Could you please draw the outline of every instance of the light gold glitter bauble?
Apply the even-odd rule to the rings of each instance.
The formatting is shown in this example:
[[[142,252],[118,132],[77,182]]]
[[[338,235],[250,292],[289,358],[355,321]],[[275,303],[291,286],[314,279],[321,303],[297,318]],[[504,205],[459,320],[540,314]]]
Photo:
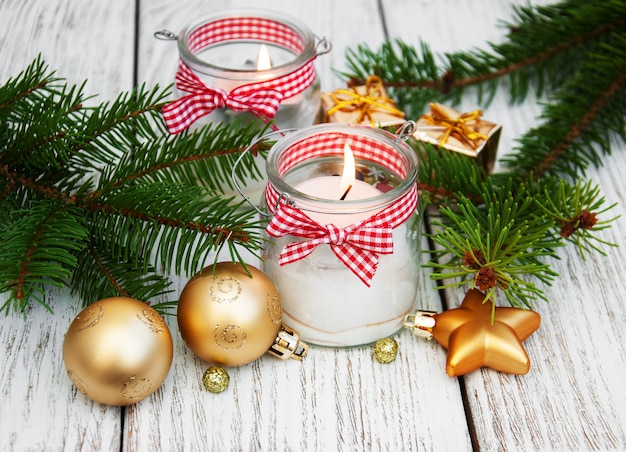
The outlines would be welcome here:
[[[187,283],[180,296],[177,314],[179,328],[182,337],[190,349],[203,360],[225,366],[237,366],[253,361],[265,353],[274,343],[281,325],[282,309],[276,288],[263,272],[251,266],[246,266],[251,275],[247,274],[242,265],[230,262],[222,262],[204,269]]]
[[[391,362],[395,360],[397,355],[398,349],[398,345],[395,339],[387,337],[379,340],[375,342],[373,349],[375,358],[381,363],[386,364]]]
[[[219,393],[224,391],[229,386],[230,378],[226,370],[219,366],[214,365],[207,369],[204,374],[202,380],[205,387],[208,391],[215,393]]]
[[[173,344],[169,329],[159,314],[147,304],[131,298],[117,297],[100,300],[90,305],[80,312],[70,325],[65,337],[63,347],[63,359],[69,377],[76,387],[90,399],[109,405],[122,406],[139,402],[154,392],[163,383],[170,369],[173,357]]]

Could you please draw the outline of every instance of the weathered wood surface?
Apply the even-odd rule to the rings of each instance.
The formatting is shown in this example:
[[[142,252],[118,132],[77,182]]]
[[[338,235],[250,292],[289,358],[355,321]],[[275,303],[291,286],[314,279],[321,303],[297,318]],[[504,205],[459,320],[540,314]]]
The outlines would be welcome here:
[[[168,319],[175,342],[175,357],[171,372],[160,389],[144,401],[126,409],[107,407],[89,401],[71,385],[62,363],[61,348],[65,332],[81,303],[64,291],[50,291],[48,297],[56,313],[52,316],[39,306],[33,306],[25,323],[19,315],[0,318],[0,390],[0,450],[471,450],[626,450],[626,392],[623,385],[625,370],[626,311],[621,290],[626,268],[620,249],[610,249],[608,258],[593,255],[583,262],[572,247],[560,251],[561,260],[553,264],[562,277],[547,292],[552,303],[536,306],[542,317],[542,327],[524,343],[533,364],[529,375],[513,376],[484,369],[456,379],[445,375],[445,350],[435,343],[418,340],[405,330],[397,336],[401,353],[394,363],[382,366],[372,358],[371,348],[333,349],[313,347],[304,362],[282,362],[268,356],[229,371],[232,385],[221,395],[210,394],[202,388],[201,377],[208,365],[192,355],[181,339],[174,319]],[[177,32],[188,22],[214,10],[250,5],[244,1],[191,1],[183,3],[162,0],[135,2],[29,1],[4,0],[0,5],[0,83],[18,72],[39,53],[59,75],[77,83],[87,78],[86,92],[99,94],[98,100],[110,100],[137,82],[170,84],[178,57],[175,43],[154,40],[152,32],[164,28]],[[326,36],[333,44],[333,52],[318,59],[317,68],[325,91],[340,87],[344,83],[333,71],[345,68],[344,49],[365,42],[376,48],[385,38],[400,37],[415,44],[421,38],[439,52],[480,46],[503,37],[497,21],[509,18],[512,2],[444,0],[430,2],[358,0],[305,2],[263,0],[253,5],[278,10],[302,19],[319,36]],[[511,107],[505,97],[496,99],[484,114],[504,125],[500,146],[501,153],[515,147],[514,139],[535,124],[540,109],[533,101]],[[615,213],[624,215],[626,189],[620,171],[626,164],[625,150],[617,148],[602,168],[590,171],[589,177],[600,183],[608,201],[621,203]],[[442,310],[439,294],[424,273],[420,308]],[[625,247],[624,217],[604,237]],[[459,305],[462,291],[446,291],[449,306]],[[469,96],[464,107],[474,108]],[[179,292],[186,281],[176,281]]]

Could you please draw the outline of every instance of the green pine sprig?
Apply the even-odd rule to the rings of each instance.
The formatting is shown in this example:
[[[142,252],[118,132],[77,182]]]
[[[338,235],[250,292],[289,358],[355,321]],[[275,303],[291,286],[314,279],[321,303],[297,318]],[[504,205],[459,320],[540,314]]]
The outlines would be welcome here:
[[[139,88],[99,105],[87,106],[82,86],[69,86],[55,77],[38,58],[21,73],[0,88],[0,242],[0,292],[8,295],[1,310],[25,312],[33,300],[52,310],[46,295],[49,286],[70,287],[87,304],[107,296],[129,296],[145,301],[156,301],[171,292],[168,274],[193,274],[211,262],[222,248],[227,247],[233,260],[242,261],[241,248],[258,254],[262,244],[261,226],[253,210],[223,194],[224,187],[233,186],[229,177],[235,160],[266,127],[262,125],[208,125],[198,131],[169,136],[159,113],[168,90]],[[251,154],[267,151],[267,143],[261,143],[252,148],[234,175],[240,185],[259,171]],[[167,300],[158,307],[172,306]]]
[[[589,182],[583,184],[580,180],[574,186],[559,178],[550,178],[539,182],[535,188],[538,192],[536,199],[536,204],[542,212],[554,221],[554,228],[563,239],[576,245],[584,260],[588,252],[594,251],[606,256],[605,247],[613,247],[617,245],[600,238],[597,233],[610,227],[610,223],[615,221],[621,216],[617,216],[602,220],[598,219],[618,204],[615,203],[605,207],[605,198],[601,195],[599,186],[594,186]]]
[[[552,223],[548,217],[536,214],[535,199],[523,190],[513,190],[512,184],[495,187],[488,182],[474,188],[482,193],[483,203],[479,205],[460,193],[455,197],[455,207],[447,206],[440,209],[442,220],[432,222],[433,228],[442,230],[429,235],[437,246],[433,252],[435,258],[425,266],[435,269],[431,277],[437,280],[453,278],[457,280],[441,287],[458,286],[471,282],[472,286],[484,291],[487,299],[495,300],[497,289],[501,289],[511,305],[531,307],[534,299],[545,299],[544,293],[535,283],[525,279],[525,275],[532,274],[536,279],[549,284],[558,276],[543,259],[547,257],[556,258],[555,250],[563,242],[554,236]]]
[[[392,96],[411,119],[425,113],[428,102],[440,102],[455,105],[470,92],[475,94],[479,105],[485,106],[507,86],[511,102],[522,102],[531,94],[543,97],[542,123],[519,138],[518,145],[501,160],[505,171],[491,175],[484,174],[471,159],[422,143],[415,144],[421,163],[419,182],[421,202],[438,204],[441,218],[431,238],[439,247],[428,265],[438,270],[432,274],[435,279],[455,279],[452,285],[485,281],[479,273],[493,270],[491,283],[482,286],[492,300],[499,289],[514,306],[530,306],[534,298],[544,298],[543,292],[531,280],[551,284],[556,276],[547,264],[559,242],[575,242],[583,257],[592,250],[604,253],[603,246],[614,246],[598,235],[617,218],[603,218],[614,205],[606,207],[597,186],[579,179],[591,165],[600,167],[604,156],[611,152],[611,139],[626,140],[626,3],[616,0],[591,3],[582,0],[566,0],[558,4],[516,8],[513,22],[505,24],[510,32],[502,44],[489,44],[487,48],[436,55],[425,42],[414,47],[400,40],[386,42],[377,51],[363,45],[347,52],[349,70],[343,74],[353,84],[361,84],[371,73],[381,77]],[[512,199],[530,203],[532,208],[501,211]],[[495,243],[509,243],[514,253],[505,257]]]

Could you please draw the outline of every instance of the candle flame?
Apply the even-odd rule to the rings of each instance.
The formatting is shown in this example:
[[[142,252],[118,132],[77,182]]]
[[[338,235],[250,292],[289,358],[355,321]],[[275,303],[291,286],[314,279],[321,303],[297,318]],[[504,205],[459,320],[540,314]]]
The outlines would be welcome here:
[[[340,193],[343,194],[342,200],[347,194],[347,193],[351,188],[354,183],[355,179],[355,174],[356,170],[354,156],[352,151],[349,145],[345,143],[344,150],[344,164],[343,171],[340,184]]]
[[[257,70],[261,71],[262,70],[268,70],[272,68],[272,64],[267,46],[265,44],[261,44],[257,58]]]

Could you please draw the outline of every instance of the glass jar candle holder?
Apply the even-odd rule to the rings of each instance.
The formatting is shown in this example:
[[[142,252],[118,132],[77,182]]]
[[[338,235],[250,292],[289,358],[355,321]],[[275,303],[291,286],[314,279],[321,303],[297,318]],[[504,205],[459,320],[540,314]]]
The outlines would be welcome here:
[[[273,119],[277,129],[302,128],[317,122],[321,111],[320,88],[313,63],[316,57],[329,51],[331,45],[324,39],[318,40],[307,26],[294,18],[270,11],[248,9],[244,10],[225,10],[203,18],[185,27],[178,36],[166,31],[157,32],[156,37],[177,39],[180,62],[176,77],[176,85],[179,102],[170,104],[163,112],[170,131],[176,132],[199,120],[201,124],[239,120],[244,124],[260,117],[267,121]]]
[[[395,333],[402,328],[404,317],[415,310],[419,278],[421,221],[417,208],[417,190],[416,181],[418,166],[416,152],[399,136],[374,127],[331,124],[320,124],[293,132],[279,139],[269,152],[266,168],[269,179],[265,195],[265,204],[272,218],[267,226],[268,240],[263,253],[265,272],[278,288],[284,313],[283,322],[297,330],[305,342],[328,346],[351,346],[370,343]]]

